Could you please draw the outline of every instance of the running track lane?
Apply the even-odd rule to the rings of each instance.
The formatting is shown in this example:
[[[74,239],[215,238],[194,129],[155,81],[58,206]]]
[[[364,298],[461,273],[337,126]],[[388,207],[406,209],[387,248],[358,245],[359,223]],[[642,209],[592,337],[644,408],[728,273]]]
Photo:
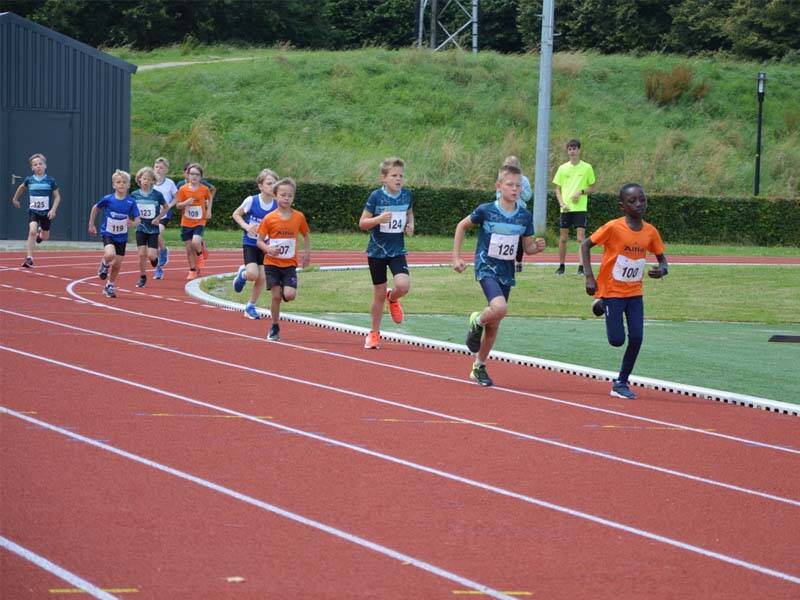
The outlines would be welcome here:
[[[276,486],[262,487],[266,482],[246,468],[238,477],[225,471],[225,466],[237,465],[252,466],[254,456],[262,456],[253,449],[266,442],[265,455],[275,454],[273,446],[275,434],[259,430],[246,435],[247,444],[233,460],[220,460],[226,453],[234,450],[239,433],[220,431],[221,423],[242,425],[236,420],[207,419],[201,431],[186,423],[193,419],[176,417],[166,425],[143,424],[141,416],[131,418],[128,400],[139,400],[139,394],[121,390],[110,395],[115,399],[78,415],[74,414],[77,407],[93,394],[92,390],[110,390],[109,384],[80,377],[76,380],[89,387],[71,399],[65,394],[66,410],[54,418],[99,431],[94,437],[108,437],[109,428],[127,444],[139,447],[142,452],[164,452],[168,460],[184,460],[188,471],[193,467],[209,470],[209,476],[240,481],[243,486],[255,485],[254,493],[268,493],[276,488],[295,490],[286,497],[301,504],[309,512],[330,515],[355,527],[364,526],[364,515],[389,513],[393,518],[388,520],[377,517],[366,529],[412,548],[460,565],[468,564],[470,573],[523,573],[525,581],[535,581],[532,590],[554,597],[582,597],[590,589],[592,597],[623,597],[628,593],[641,596],[643,588],[651,597],[666,597],[680,589],[680,584],[672,581],[670,568],[664,566],[664,556],[671,556],[667,563],[690,573],[695,566],[683,567],[685,551],[680,551],[673,557],[674,548],[651,548],[652,542],[643,543],[647,550],[643,553],[638,547],[643,540],[604,531],[597,533],[598,525],[576,524],[574,518],[564,519],[563,513],[553,515],[515,500],[508,505],[508,497],[493,495],[488,500],[482,490],[474,499],[475,490],[449,481],[432,480],[424,474],[420,483],[418,472],[409,473],[392,465],[385,473],[386,465],[375,466],[373,458],[343,456],[317,441],[309,447],[304,444],[298,449],[283,447],[290,440],[296,443],[297,434],[279,434],[281,463]],[[307,430],[331,433],[333,438],[342,439],[413,460],[469,475],[494,485],[539,497],[571,505],[572,496],[606,518],[637,521],[635,526],[671,529],[674,538],[688,532],[702,542],[709,534],[715,541],[723,531],[722,552],[726,543],[741,551],[744,561],[762,555],[772,561],[769,566],[781,569],[792,554],[786,550],[791,542],[797,523],[796,506],[693,483],[677,482],[674,477],[640,473],[641,469],[590,459],[574,452],[555,449],[476,428],[408,414],[409,410],[368,405],[361,399],[341,398],[340,391],[332,396],[322,390],[284,381],[279,383],[281,394],[273,398],[267,391],[263,405],[279,415],[273,419]],[[717,476],[723,480],[735,480],[740,485],[752,483],[747,473],[756,469],[739,462],[752,453],[756,462],[777,460],[780,465],[774,472],[778,481],[787,469],[796,468],[796,456],[789,452],[735,442],[731,439],[710,437],[699,433],[667,427],[631,426],[632,420],[621,413],[629,409],[627,405],[616,406],[613,417],[629,427],[584,427],[571,422],[576,418],[585,420],[612,415],[525,397],[517,397],[512,392],[485,390],[457,381],[441,381],[375,365],[353,367],[354,360],[323,356],[284,344],[269,345],[260,341],[226,335],[225,330],[252,333],[255,324],[241,319],[239,315],[141,296],[123,294],[114,305],[138,311],[146,301],[148,312],[167,315],[171,319],[185,318],[188,310],[204,323],[218,326],[222,331],[218,334],[194,331],[184,326],[173,329],[162,321],[148,324],[149,319],[133,318],[136,327],[131,326],[131,315],[109,315],[108,311],[55,298],[16,291],[27,312],[64,321],[67,314],[75,325],[89,325],[97,330],[107,329],[120,336],[130,339],[169,341],[168,345],[192,350],[198,343],[202,344],[203,356],[230,361],[232,353],[238,362],[243,356],[259,367],[272,364],[270,369],[302,378],[323,379],[333,384],[353,382],[369,387],[365,372],[382,383],[372,393],[377,397],[389,396],[409,402],[407,390],[411,387],[415,392],[412,403],[446,409],[451,412],[466,411],[470,417],[508,421],[521,430],[538,434],[537,428],[541,425],[559,432],[565,437],[589,432],[577,441],[607,444],[611,439],[633,437],[631,455],[638,454],[640,445],[656,446],[651,454],[657,456],[664,443],[683,451],[669,458],[680,465],[681,455],[704,454],[706,467],[713,472],[717,462],[735,451],[735,460],[723,463]],[[229,375],[229,369],[197,364],[197,358],[166,357],[155,359],[171,366],[166,375],[160,375],[161,387],[178,388],[185,394],[195,393],[206,400],[210,396],[249,414],[257,414],[262,402],[254,403],[252,396],[230,398],[225,389],[272,390],[276,383],[264,383],[264,375],[249,373]],[[42,354],[41,331],[63,348],[47,344],[53,358],[71,358],[76,364],[100,367],[86,353],[86,347],[97,347],[99,356],[118,353],[123,367],[111,371],[118,375],[122,369],[128,377],[149,383],[159,378],[153,375],[141,378],[140,356],[156,355],[159,351],[132,347],[130,342],[88,339],[96,337],[85,333],[63,331],[55,332],[53,326],[43,328],[43,324],[22,319],[24,325],[13,321],[14,341],[19,337],[32,341],[31,352]],[[734,436],[758,434],[758,427],[750,422],[749,427],[735,429],[735,422],[748,415],[769,417],[762,422],[762,429],[770,428],[759,439],[778,445],[787,445],[795,429],[790,418],[682,398],[680,405],[664,407],[677,422],[695,421],[690,424],[698,429],[709,428],[703,420],[715,421],[715,428]],[[523,389],[537,388],[564,396],[559,390],[570,386],[573,399],[578,391],[578,401],[606,410],[605,385],[601,394],[592,390],[580,392],[577,388],[599,386],[596,382],[559,376],[562,381],[551,386],[542,384],[553,374],[533,371],[538,375],[536,385],[530,385],[531,370],[507,365],[497,365],[503,373],[503,381],[516,384],[518,379]],[[420,370],[431,370],[458,379],[462,378],[465,358],[400,346],[390,346],[380,352],[380,359]],[[355,357],[365,356],[352,337],[292,325],[292,338],[297,344],[342,351],[346,350]],[[773,512],[774,518],[757,520],[753,528],[760,530],[759,541],[749,549],[742,546],[742,534],[748,531],[737,529],[742,510],[760,514]],[[635,517],[637,510],[659,513],[682,497],[685,501],[668,518],[651,520],[652,515]],[[59,280],[38,277],[39,291],[45,291],[42,281],[52,282],[54,295],[58,296],[64,285]],[[737,579],[726,572],[731,565],[722,565],[723,591]],[[789,494],[796,499],[798,490],[787,484],[768,491]],[[693,575],[682,578],[688,590],[701,591]],[[588,557],[574,548],[577,539],[586,543],[592,556]],[[11,397],[38,399],[32,390],[21,390]],[[657,564],[660,575],[652,575],[640,562]],[[58,375],[58,368],[46,367],[48,374],[61,377],[78,387],[67,375]],[[451,536],[467,539],[454,554]],[[97,287],[85,285],[85,296],[97,295]],[[770,553],[766,540],[777,540],[777,551]],[[763,575],[756,575],[759,593],[764,594]],[[624,549],[608,548],[609,537],[615,539]],[[499,402],[486,406],[487,392],[491,392]],[[203,441],[201,449],[186,443],[186,439]],[[651,403],[634,403],[644,414]],[[292,481],[298,472],[308,477],[308,481]],[[194,373],[191,382],[179,374],[188,370]],[[727,511],[736,509],[739,518],[731,520]],[[691,510],[694,503],[707,507],[706,511]],[[443,515],[434,524],[428,519],[443,511]],[[712,573],[721,567],[715,563],[711,570],[707,565],[703,570]],[[115,417],[111,407],[124,411],[121,417]],[[564,578],[575,582],[576,587],[564,586]],[[3,314],[4,332],[11,317]],[[127,420],[131,422],[121,432],[116,429]],[[698,556],[689,558],[690,565],[698,565]],[[169,428],[170,434],[166,436],[156,427]],[[670,397],[653,393],[654,401]],[[320,496],[328,501],[326,506],[319,508]],[[690,447],[701,439],[699,452]],[[528,562],[514,558],[519,553],[528,558]],[[726,430],[725,415],[730,416],[730,428]],[[533,566],[529,565],[531,556],[539,557]],[[513,532],[499,535],[512,524]],[[443,550],[437,543],[440,539],[446,540]],[[508,417],[503,417],[506,407],[512,411]],[[31,370],[32,364],[27,363],[21,370]],[[407,496],[412,503],[396,500]],[[49,408],[54,404],[38,398]],[[366,353],[374,363],[375,353]],[[609,555],[618,558],[609,565]],[[205,450],[210,438],[216,441]],[[515,377],[519,371],[524,371],[524,377]],[[684,519],[684,524],[673,523],[677,519]],[[636,579],[631,578],[631,573],[640,573]],[[563,381],[572,381],[573,385],[565,386]],[[199,460],[197,456],[207,456],[207,460]],[[308,376],[313,367],[315,377]],[[190,433],[180,432],[188,426]],[[91,272],[93,265],[82,270]],[[325,489],[322,495],[313,491]],[[273,368],[280,361],[281,369]],[[28,276],[24,283],[33,281]]]

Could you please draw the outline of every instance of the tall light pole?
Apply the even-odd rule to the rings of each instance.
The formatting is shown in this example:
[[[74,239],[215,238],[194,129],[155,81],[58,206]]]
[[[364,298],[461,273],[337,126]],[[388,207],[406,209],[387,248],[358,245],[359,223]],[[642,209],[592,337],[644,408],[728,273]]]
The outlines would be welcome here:
[[[757,120],[757,140],[756,153],[755,172],[754,195],[759,196],[760,182],[761,150],[762,144],[762,126],[763,104],[767,76],[765,72],[759,72],[757,78],[758,117]]]

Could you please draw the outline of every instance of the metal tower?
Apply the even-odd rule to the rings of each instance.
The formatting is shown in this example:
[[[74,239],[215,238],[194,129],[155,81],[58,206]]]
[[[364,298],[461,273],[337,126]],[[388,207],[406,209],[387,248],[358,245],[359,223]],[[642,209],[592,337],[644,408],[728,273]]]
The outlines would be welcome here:
[[[428,31],[430,48],[435,51],[446,47],[451,44],[462,50],[457,37],[471,26],[472,53],[478,53],[478,0],[419,0],[417,7],[417,44],[421,49],[424,43],[426,30],[425,26],[427,10],[429,23]],[[440,34],[444,34],[444,40],[439,42]],[[450,32],[447,27],[455,27],[454,31]],[[471,5],[471,12],[466,8]],[[459,25],[464,18],[466,21]]]

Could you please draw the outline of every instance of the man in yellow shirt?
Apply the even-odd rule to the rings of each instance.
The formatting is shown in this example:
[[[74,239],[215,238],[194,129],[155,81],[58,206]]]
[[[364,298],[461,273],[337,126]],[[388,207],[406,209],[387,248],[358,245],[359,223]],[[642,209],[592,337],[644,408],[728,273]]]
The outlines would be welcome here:
[[[576,231],[576,237],[579,244],[584,241],[587,224],[587,211],[588,195],[594,191],[595,175],[592,166],[588,163],[580,159],[581,149],[580,141],[572,138],[566,145],[569,161],[561,165],[554,176],[555,192],[560,208],[559,266],[556,271],[556,275],[565,275],[565,260],[570,227],[574,227]],[[582,276],[585,272],[579,261],[577,273]]]

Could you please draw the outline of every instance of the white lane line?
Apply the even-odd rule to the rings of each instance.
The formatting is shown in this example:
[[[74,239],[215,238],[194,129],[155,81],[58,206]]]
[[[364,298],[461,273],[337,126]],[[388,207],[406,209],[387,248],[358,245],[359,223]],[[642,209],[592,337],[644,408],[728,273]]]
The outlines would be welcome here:
[[[409,564],[421,570],[498,599],[513,600],[512,597],[490,587],[441,568],[422,560],[348,532],[290,511],[186,472],[168,466],[99,441],[84,436],[4,407],[0,405],[0,412],[102,450],[211,490],[306,526],[311,527],[398,561]]]
[[[800,585],[800,577],[779,571],[671,538],[578,510],[560,505],[452,473],[344,442],[318,434],[258,418],[251,415],[129,380],[10,348],[0,345],[0,349],[53,364],[97,377],[113,381],[238,417],[242,419],[285,432],[301,436],[355,452],[502,496],[547,509],[674,547],[696,554],[784,580]],[[68,435],[100,447],[107,446],[102,442],[66,431]],[[0,411],[20,417],[33,423],[40,423],[37,420],[7,408],[0,406]],[[54,429],[54,425],[44,424],[46,428]]]
[[[0,546],[34,564],[38,567],[80,589],[94,597],[103,600],[117,600],[117,597],[108,593],[82,578],[50,561],[42,556],[31,551],[19,545],[3,536],[0,536]]]
[[[556,404],[648,423],[740,443],[751,446],[771,449],[800,456],[800,449],[767,443],[672,422],[635,415],[619,411],[592,406],[566,400],[500,386],[493,386],[486,391],[493,393],[501,392],[545,401]],[[86,281],[82,279],[73,281],[67,288],[67,293],[73,297],[102,308],[202,330],[263,342],[263,338],[220,329],[195,323],[168,318],[105,304],[83,297],[74,290],[75,285]],[[284,342],[277,342],[285,346],[307,352],[317,353],[342,359],[447,381],[456,382],[462,385],[475,386],[465,379],[381,362]]]
[[[528,440],[586,455],[692,481],[800,507],[800,500],[792,499],[667,468],[618,456],[613,454],[594,450],[526,433],[414,406],[343,388],[327,385],[208,357],[186,352],[169,347],[105,333],[42,318],[1,309],[0,312],[116,341],[158,350],[194,360],[200,360],[225,367],[310,387],[428,415],[447,420],[454,421],[521,439]],[[15,351],[8,347],[0,345],[0,349]],[[44,360],[51,360],[47,358],[29,355]]]

